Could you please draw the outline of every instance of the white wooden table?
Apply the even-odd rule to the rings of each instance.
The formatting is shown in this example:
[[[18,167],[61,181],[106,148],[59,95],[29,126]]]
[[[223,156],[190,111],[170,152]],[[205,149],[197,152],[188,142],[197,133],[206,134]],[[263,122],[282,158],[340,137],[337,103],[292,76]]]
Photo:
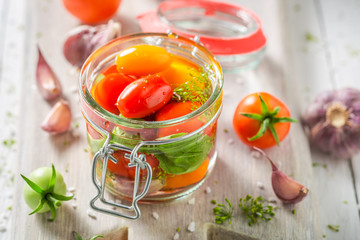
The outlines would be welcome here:
[[[247,94],[257,91],[268,91],[287,102],[294,117],[299,119],[308,104],[321,91],[347,86],[360,88],[360,0],[268,1],[228,0],[253,10],[261,17],[268,40],[268,46],[265,58],[257,70],[225,75],[224,107],[218,126],[218,160],[211,176],[201,188],[188,198],[174,203],[141,206],[143,217],[138,221],[132,222],[96,213],[97,219],[89,218],[87,211],[95,190],[90,181],[90,165],[87,154],[83,150],[86,146],[84,123],[81,118],[75,89],[77,85],[77,74],[65,60],[62,54],[62,49],[65,33],[77,25],[77,21],[65,11],[60,1],[51,1],[1,0],[0,6],[0,184],[2,191],[0,195],[0,239],[69,239],[73,230],[87,237],[102,233],[111,239],[171,239],[180,226],[180,239],[240,239],[240,233],[260,239],[359,239],[360,233],[360,154],[349,160],[340,160],[312,149],[300,124],[293,124],[289,135],[280,146],[266,151],[280,165],[281,169],[309,187],[311,192],[304,201],[294,206],[279,205],[275,218],[269,222],[250,227],[238,215],[231,225],[215,226],[210,199],[221,201],[227,196],[234,203],[247,194],[274,197],[270,182],[270,169],[267,162],[253,157],[250,150],[237,139],[231,125],[233,113],[238,101]],[[70,103],[75,120],[81,127],[80,137],[74,137],[70,134],[52,137],[40,129],[40,123],[51,107],[41,99],[35,86],[35,70],[37,57],[36,44],[41,47],[46,58],[62,82],[65,96]],[[27,216],[30,210],[23,201],[22,190],[24,183],[19,173],[28,175],[34,168],[51,165],[52,162],[63,175],[68,186],[76,189],[76,199],[64,204],[55,223],[48,223],[46,215]],[[116,18],[122,23],[124,34],[140,31],[135,17],[144,11],[155,8],[160,1],[152,0],[124,0]],[[185,230],[191,221],[195,221],[196,229],[192,234]],[[340,225],[339,232],[330,231],[327,224]],[[156,221],[151,215],[156,211],[160,217]],[[264,191],[257,187],[258,181],[264,184]],[[205,187],[211,187],[211,193],[204,193]],[[194,206],[187,202],[192,198],[196,199]],[[296,215],[290,214],[296,208]],[[210,237],[211,233],[220,233]]]

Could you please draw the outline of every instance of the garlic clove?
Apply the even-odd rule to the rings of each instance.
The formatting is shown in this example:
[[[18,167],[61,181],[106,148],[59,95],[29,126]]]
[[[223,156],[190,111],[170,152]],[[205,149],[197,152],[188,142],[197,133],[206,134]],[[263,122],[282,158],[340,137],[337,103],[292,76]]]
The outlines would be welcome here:
[[[256,150],[264,155],[270,163],[272,167],[272,178],[271,176],[273,190],[278,198],[284,203],[294,204],[300,202],[303,198],[307,196],[309,189],[288,176],[278,169],[278,168],[274,163],[266,154],[264,151],[256,147],[252,147]]]
[[[94,26],[83,25],[79,26],[71,31],[67,34],[67,38],[65,42],[63,47],[63,51],[64,55],[68,62],[75,66],[80,68],[83,64],[89,55],[97,48],[103,45],[109,41],[120,36],[121,34],[121,27],[120,23],[111,20],[106,24]]]
[[[62,88],[60,82],[51,68],[44,58],[41,52],[39,46],[38,48],[38,60],[36,72],[36,80],[37,86],[41,94],[45,100],[49,101],[53,100],[62,95]]]
[[[294,204],[299,202],[307,195],[309,191],[306,187],[289,177],[285,174],[279,170],[277,170],[272,173],[272,183],[273,189],[276,195],[282,202],[286,203],[290,203]]]
[[[58,134],[66,132],[70,127],[71,123],[72,116],[70,108],[67,102],[63,100],[60,100],[60,101],[56,103],[48,114],[45,118],[41,126],[43,130],[53,134]]]

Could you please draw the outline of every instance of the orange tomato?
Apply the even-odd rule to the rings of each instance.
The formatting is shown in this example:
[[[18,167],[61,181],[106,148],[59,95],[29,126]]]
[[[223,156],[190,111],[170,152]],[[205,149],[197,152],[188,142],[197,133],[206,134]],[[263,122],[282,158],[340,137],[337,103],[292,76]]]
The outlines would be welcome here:
[[[173,57],[173,61],[169,67],[163,71],[159,73],[157,73],[161,76],[171,84],[173,88],[179,87],[181,85],[191,80],[194,80],[200,73],[197,66],[189,61],[187,61],[181,58],[177,57]],[[199,87],[205,87],[203,86],[199,84]],[[192,81],[195,82],[197,81]]]
[[[175,102],[169,103],[162,108],[156,113],[155,117],[156,121],[163,121],[180,117],[188,114],[200,107],[199,103],[186,101],[187,102]],[[205,123],[196,118],[185,123],[180,124],[175,126],[160,128],[158,132],[158,137],[163,137],[171,135],[178,133],[189,133],[194,131],[204,125]]]
[[[101,22],[110,19],[116,12],[122,0],[62,0],[63,4],[67,10],[67,11],[80,20],[85,23],[93,24]]]
[[[208,158],[203,161],[203,162],[195,171],[188,173],[185,174],[168,176],[166,179],[166,185],[163,187],[168,189],[185,187],[198,182],[204,178],[206,174],[208,168],[209,162],[209,158]]]
[[[157,73],[162,71],[166,69],[171,64],[172,60],[171,54],[161,47],[149,45],[136,45],[123,50],[117,55],[116,60],[117,70],[125,75],[144,76]]]

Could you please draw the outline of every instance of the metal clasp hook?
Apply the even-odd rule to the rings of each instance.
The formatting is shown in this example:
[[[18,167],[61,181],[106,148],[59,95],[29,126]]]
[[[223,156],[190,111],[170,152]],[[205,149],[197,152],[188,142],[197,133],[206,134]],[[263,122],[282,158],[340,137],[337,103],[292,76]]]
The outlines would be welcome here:
[[[149,163],[146,162],[146,157],[143,153],[138,155],[138,151],[144,143],[140,141],[133,149],[119,144],[110,144],[111,134],[98,126],[88,117],[82,106],[81,107],[82,112],[86,120],[90,123],[92,127],[103,134],[106,138],[105,142],[98,152],[95,153],[92,160],[92,180],[98,191],[97,195],[90,201],[90,205],[94,210],[105,213],[132,220],[138,219],[141,215],[138,205],[138,201],[145,196],[149,189],[152,177],[152,169]],[[105,198],[105,188],[107,167],[109,159],[115,163],[119,161],[112,155],[116,150],[122,150],[126,152],[125,157],[130,160],[129,167],[135,167],[135,175],[134,188],[132,202],[130,206],[108,201]],[[96,206],[96,203],[99,199],[103,204],[114,207],[136,212],[134,215],[127,215],[108,209]],[[140,169],[146,169],[147,173],[146,181],[142,192],[138,194],[140,174]],[[101,178],[100,183],[98,181],[96,177],[96,168],[99,158],[103,159]]]

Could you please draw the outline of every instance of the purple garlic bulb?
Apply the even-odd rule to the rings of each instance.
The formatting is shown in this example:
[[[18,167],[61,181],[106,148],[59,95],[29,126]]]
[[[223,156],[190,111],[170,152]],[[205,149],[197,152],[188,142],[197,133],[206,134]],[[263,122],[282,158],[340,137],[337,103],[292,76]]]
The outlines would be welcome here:
[[[317,96],[313,103],[310,104],[302,118],[303,122],[309,129],[310,135],[310,139],[313,145],[325,152],[328,152],[339,158],[347,159],[358,153],[360,150],[360,91],[352,88],[345,88],[337,90],[323,92]]]

